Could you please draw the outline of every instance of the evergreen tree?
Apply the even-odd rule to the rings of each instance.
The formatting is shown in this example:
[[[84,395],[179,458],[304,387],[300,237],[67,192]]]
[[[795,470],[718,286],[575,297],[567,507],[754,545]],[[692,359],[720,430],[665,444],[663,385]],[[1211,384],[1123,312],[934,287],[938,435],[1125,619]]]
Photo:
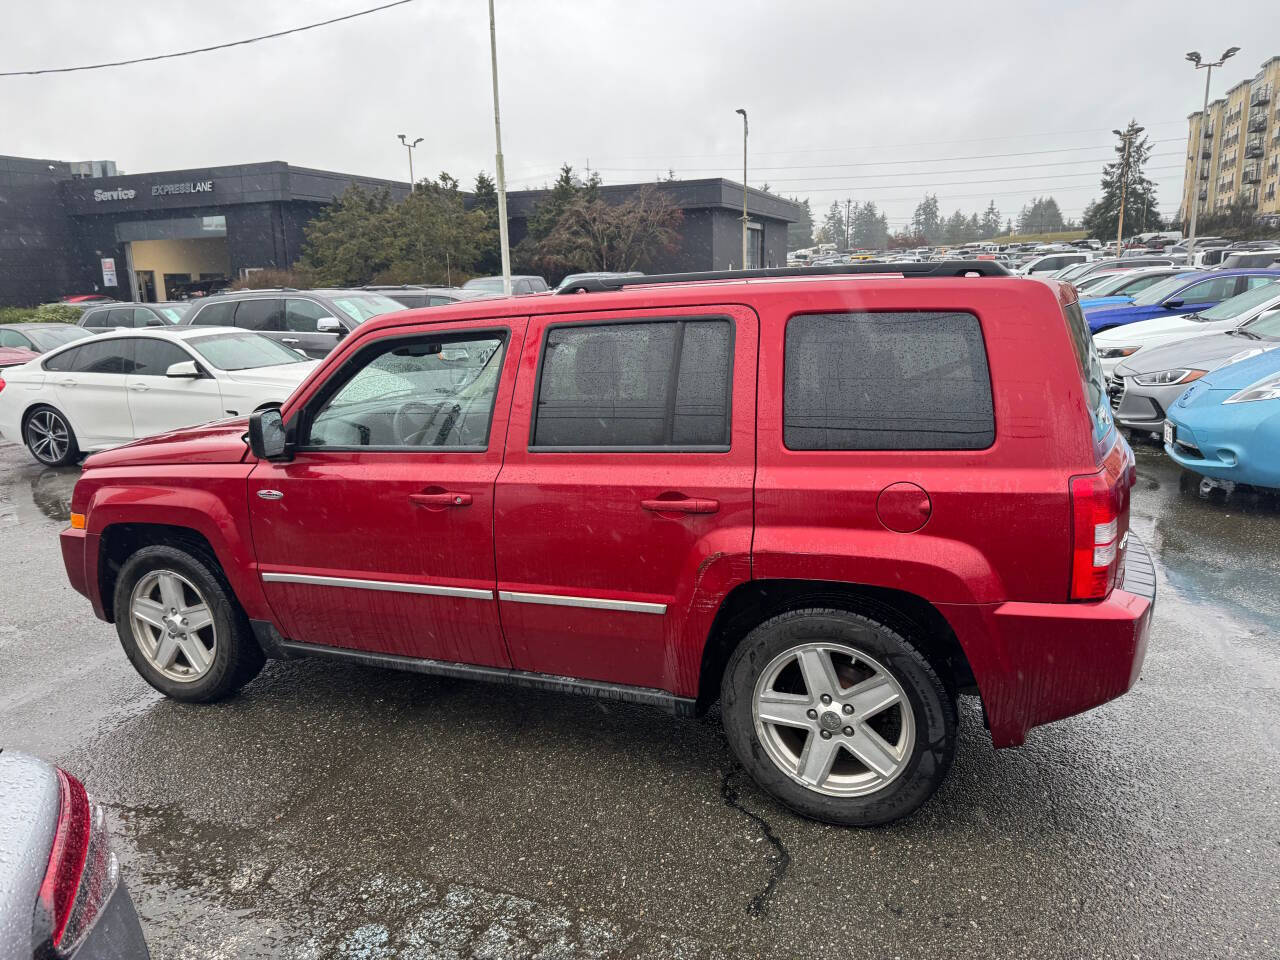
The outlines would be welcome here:
[[[834,244],[838,250],[845,250],[847,246],[847,227],[844,208],[839,201],[833,201],[826,215],[822,231],[825,242]]]
[[[790,198],[799,205],[797,221],[788,225],[788,251],[811,247],[814,243],[812,214],[808,197],[801,201],[794,198]]]
[[[980,234],[983,240],[999,235],[1001,231],[1001,224],[1000,213],[992,199],[982,216]]]
[[[1030,205],[1024,205],[1019,214],[1017,225],[1019,234],[1034,234],[1059,232],[1064,229],[1063,218],[1059,206],[1052,196],[1034,198]]]
[[[1083,219],[1084,227],[1091,237],[1102,239],[1115,236],[1119,227],[1121,193],[1124,192],[1124,236],[1131,236],[1140,232],[1159,229],[1161,222],[1154,184],[1143,172],[1150,157],[1151,147],[1147,137],[1140,140],[1134,135],[1131,139],[1126,182],[1122,184],[1125,171],[1123,137],[1117,149],[1118,159],[1104,166],[1101,182],[1102,197],[1086,206]],[[1133,134],[1138,124],[1132,119],[1125,134]]]
[[[852,243],[854,247],[866,249],[883,249],[887,247],[889,238],[889,230],[887,218],[877,208],[873,200],[863,204],[854,206],[851,213],[851,225]]]
[[[911,234],[925,237],[925,242],[931,245],[942,241],[943,227],[937,196],[926,194],[923,200],[915,209],[911,223]]]

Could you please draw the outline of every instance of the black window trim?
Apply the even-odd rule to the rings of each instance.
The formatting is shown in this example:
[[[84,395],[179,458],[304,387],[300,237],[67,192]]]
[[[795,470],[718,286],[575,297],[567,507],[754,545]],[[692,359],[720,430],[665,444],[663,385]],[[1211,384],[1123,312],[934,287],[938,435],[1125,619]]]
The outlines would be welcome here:
[[[728,314],[705,314],[687,315],[664,315],[634,316],[612,318],[604,317],[548,323],[541,334],[538,356],[538,366],[530,412],[530,422],[526,452],[539,454],[586,453],[602,455],[640,453],[699,453],[722,454],[731,452],[733,432],[733,404],[736,351],[736,318]],[[610,326],[635,323],[683,323],[701,321],[725,322],[729,325],[728,366],[726,382],[726,419],[725,426],[728,442],[721,444],[689,445],[631,445],[609,446],[587,445],[535,445],[534,441],[548,341],[552,330],[565,327]],[[672,362],[675,369],[667,399],[667,418],[671,417],[678,382],[683,340],[683,334],[674,346]]]
[[[1000,422],[998,414],[995,385],[991,370],[991,356],[987,340],[987,334],[981,313],[972,307],[879,309],[831,311],[827,310],[805,310],[788,315],[783,327],[782,386],[779,404],[779,435],[780,447],[785,453],[803,456],[813,455],[828,456],[879,456],[888,455],[969,456],[991,451],[1000,440]],[[811,316],[830,316],[838,314],[960,313],[969,315],[977,321],[980,340],[986,359],[988,383],[992,402],[992,442],[983,447],[951,448],[924,447],[847,449],[834,449],[790,448],[786,442],[786,339],[791,322],[796,319]]]
[[[385,452],[412,455],[428,455],[440,453],[486,453],[493,438],[492,426],[505,369],[500,372],[486,429],[485,443],[481,445],[414,447],[398,445],[301,445],[296,439],[310,429],[312,418],[336,392],[351,379],[345,374],[353,367],[367,365],[365,358],[374,353],[381,355],[395,349],[397,344],[436,340],[443,343],[464,339],[474,339],[487,334],[497,336],[502,342],[504,368],[508,361],[511,338],[511,327],[453,328],[446,331],[421,330],[373,339],[346,358],[297,412],[286,425],[286,439],[296,453],[348,453]]]

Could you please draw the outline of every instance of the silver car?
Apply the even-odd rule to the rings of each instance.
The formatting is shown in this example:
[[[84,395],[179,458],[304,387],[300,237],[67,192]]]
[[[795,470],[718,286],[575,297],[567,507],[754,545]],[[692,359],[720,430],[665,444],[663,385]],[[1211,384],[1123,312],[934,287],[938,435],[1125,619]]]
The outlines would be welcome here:
[[[1263,314],[1238,328],[1143,349],[1117,365],[1109,385],[1109,393],[1117,423],[1132,430],[1154,433],[1161,431],[1167,411],[1189,384],[1220,367],[1280,346],[1280,312]]]
[[[119,875],[119,867],[106,832],[102,810],[89,798],[82,784],[71,775],[36,758],[6,749],[0,755],[0,958],[62,958],[78,960],[146,960],[149,954],[130,895]]]

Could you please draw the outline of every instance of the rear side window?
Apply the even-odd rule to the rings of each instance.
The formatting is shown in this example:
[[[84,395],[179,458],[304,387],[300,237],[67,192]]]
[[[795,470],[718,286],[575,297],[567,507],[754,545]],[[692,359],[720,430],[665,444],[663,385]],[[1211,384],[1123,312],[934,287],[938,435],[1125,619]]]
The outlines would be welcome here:
[[[586,449],[635,448],[725,449],[729,446],[732,334],[728,320],[662,321],[552,327],[548,332],[542,358],[532,447]]]
[[[110,311],[106,310],[101,310],[97,311],[92,311],[84,318],[83,325],[87,328],[104,328],[108,326],[108,316]]]
[[[791,450],[967,450],[987,448],[994,442],[995,428],[989,370],[980,324],[973,314],[958,312],[886,312],[796,316],[789,321],[786,333],[784,377],[784,444]]]
[[[1078,303],[1073,303],[1064,308],[1064,316],[1076,356],[1079,364],[1095,442],[1100,441],[1109,431],[1111,424],[1111,413],[1107,398],[1105,376],[1098,358],[1087,321]]]
[[[234,326],[234,313],[237,302],[221,302],[209,304],[200,309],[191,322],[195,325]]]

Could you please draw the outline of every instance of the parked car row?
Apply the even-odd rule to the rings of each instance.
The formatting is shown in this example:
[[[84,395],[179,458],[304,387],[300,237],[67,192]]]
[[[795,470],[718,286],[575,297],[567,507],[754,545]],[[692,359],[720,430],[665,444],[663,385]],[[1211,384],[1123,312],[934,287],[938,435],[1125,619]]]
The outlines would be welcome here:
[[[1105,302],[1088,315],[1107,382],[1116,421],[1122,428],[1161,439],[1168,455],[1185,468],[1212,479],[1280,489],[1280,350],[1280,270],[1224,271],[1183,273],[1150,287],[1125,308]],[[1226,292],[1229,279],[1244,288],[1229,298],[1212,302],[1205,284],[1218,284],[1217,293]],[[1098,318],[1113,315],[1124,311],[1134,322],[1100,325]],[[1207,297],[1187,310],[1188,298]]]

